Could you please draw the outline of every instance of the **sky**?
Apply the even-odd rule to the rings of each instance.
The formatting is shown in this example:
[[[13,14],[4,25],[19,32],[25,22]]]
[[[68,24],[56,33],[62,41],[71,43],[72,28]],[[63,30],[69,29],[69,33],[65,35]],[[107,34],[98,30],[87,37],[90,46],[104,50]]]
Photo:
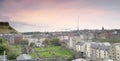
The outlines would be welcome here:
[[[0,21],[7,22],[9,22],[12,27],[21,32],[39,31],[56,31],[73,30],[77,29],[78,26],[79,28],[80,29],[101,29],[102,27],[102,26],[107,29],[119,29],[120,23],[120,4],[120,0],[0,0]]]

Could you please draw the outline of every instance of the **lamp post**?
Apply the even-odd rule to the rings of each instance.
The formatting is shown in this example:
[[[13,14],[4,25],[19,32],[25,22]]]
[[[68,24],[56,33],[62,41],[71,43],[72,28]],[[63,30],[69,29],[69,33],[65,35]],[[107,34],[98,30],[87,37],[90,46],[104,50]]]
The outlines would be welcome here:
[[[5,55],[6,53],[4,50],[4,60],[2,61],[6,61]]]

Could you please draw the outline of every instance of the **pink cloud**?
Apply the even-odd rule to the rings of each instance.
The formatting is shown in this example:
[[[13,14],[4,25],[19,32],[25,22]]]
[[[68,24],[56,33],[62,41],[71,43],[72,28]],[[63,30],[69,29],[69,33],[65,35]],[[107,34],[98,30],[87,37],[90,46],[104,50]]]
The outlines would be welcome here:
[[[110,14],[114,14],[113,12],[105,10],[92,7],[87,6],[88,2],[87,2],[83,0],[82,0],[78,1],[80,0],[75,1],[71,0],[65,0],[67,1],[63,0],[23,0],[19,1],[19,4],[18,1],[11,0],[13,1],[7,1],[2,5],[6,8],[3,9],[3,11],[5,10],[4,14],[3,15],[10,17],[13,21],[24,22],[30,24],[38,24],[36,25],[42,24],[46,24],[51,26],[51,28],[75,28],[76,26],[76,22],[78,19],[77,17],[79,16],[80,17],[79,22],[80,22],[80,26],[85,27],[89,27],[89,26],[93,27],[97,26],[92,24],[96,24],[94,23],[97,22],[97,20],[99,20],[101,16],[105,16]],[[96,25],[102,27],[100,26],[102,25],[98,24]],[[117,14],[114,15],[118,16]]]

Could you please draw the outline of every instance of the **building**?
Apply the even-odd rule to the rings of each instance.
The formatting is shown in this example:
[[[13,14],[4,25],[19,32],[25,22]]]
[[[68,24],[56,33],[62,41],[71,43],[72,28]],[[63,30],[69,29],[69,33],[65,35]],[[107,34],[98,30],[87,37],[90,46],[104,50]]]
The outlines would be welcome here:
[[[0,32],[1,36],[5,34],[16,33],[18,33],[15,29],[10,26],[8,22],[0,22]]]
[[[111,46],[106,46],[103,44],[101,44],[98,49],[97,52],[97,59],[101,61],[103,61],[105,59],[109,58],[109,54],[108,56],[109,52],[109,47]]]
[[[102,61],[114,61],[110,59],[109,59],[105,59]]]
[[[83,40],[86,41],[87,41],[91,42],[92,40],[93,38],[94,40],[94,36],[95,37],[93,32],[90,30],[84,30],[81,35]]]
[[[109,53],[110,47],[111,46],[109,42],[109,44],[107,43],[92,43],[91,46],[91,54],[92,60],[95,60],[99,61],[97,60],[102,61],[105,59],[110,58],[109,55],[110,51]]]
[[[87,60],[80,58],[72,60],[73,61],[87,61]]]
[[[40,38],[42,39],[37,39],[39,40],[35,41],[35,45],[38,47],[40,47],[45,46],[43,44],[43,40],[44,42],[46,38]]]
[[[38,38],[26,38],[29,42],[28,46],[29,45],[32,43],[34,43],[36,47],[40,47],[45,46],[43,44],[43,40],[44,42],[46,38],[36,39]]]
[[[19,44],[20,40],[23,38],[21,34],[13,28],[10,26],[8,22],[0,22],[0,36],[6,40],[11,44]]]
[[[76,51],[79,52],[85,52],[85,42],[77,42],[76,45]]]
[[[116,44],[112,44],[112,46],[110,48],[110,58],[114,61],[120,61],[120,43],[114,43]]]
[[[81,41],[81,42],[76,43],[76,51],[79,52],[84,53],[84,56],[87,57],[91,57],[91,47],[90,49],[91,43],[94,43],[92,42],[85,42]]]
[[[27,60],[31,59],[31,56],[26,54],[21,54],[21,55],[17,57],[17,60]]]

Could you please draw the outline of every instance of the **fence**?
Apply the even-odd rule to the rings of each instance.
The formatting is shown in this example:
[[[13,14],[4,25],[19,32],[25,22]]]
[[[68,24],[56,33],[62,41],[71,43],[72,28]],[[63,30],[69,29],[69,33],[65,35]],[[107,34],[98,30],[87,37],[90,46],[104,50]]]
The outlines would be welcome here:
[[[40,61],[37,59],[31,59],[29,60],[5,60],[8,61]]]

